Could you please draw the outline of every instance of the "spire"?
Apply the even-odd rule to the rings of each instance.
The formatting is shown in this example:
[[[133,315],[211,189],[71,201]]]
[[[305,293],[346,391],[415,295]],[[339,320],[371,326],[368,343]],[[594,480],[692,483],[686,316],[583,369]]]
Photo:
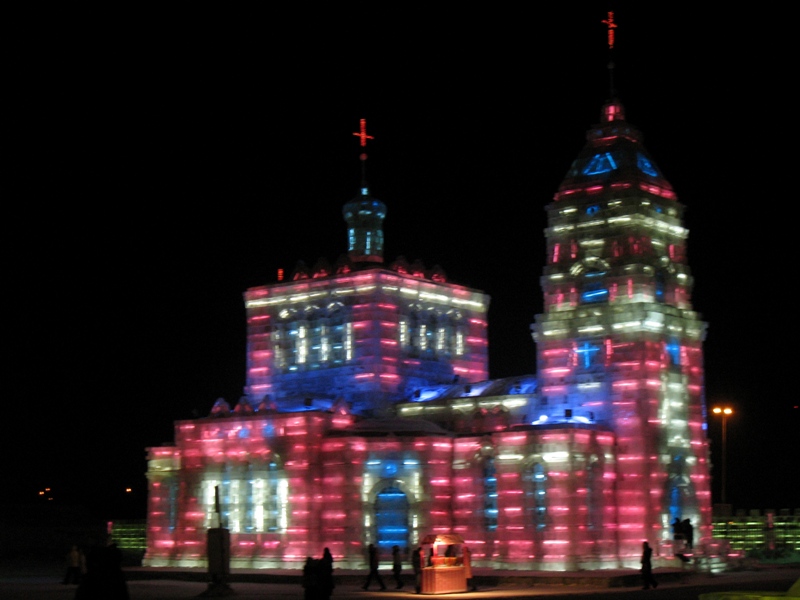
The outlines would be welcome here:
[[[361,195],[368,195],[368,187],[366,179],[366,161],[368,157],[365,151],[360,155],[361,165]],[[367,134],[366,129],[366,119],[360,119],[360,128],[358,132],[354,132],[353,135],[359,137],[360,141],[360,145],[362,148],[366,148],[367,140],[374,140],[373,136]]]
[[[609,68],[609,98],[614,98],[616,94],[614,87],[613,78],[614,63],[613,60],[613,52],[615,40],[615,29],[618,27],[614,20],[614,12],[610,10],[607,14],[607,18],[601,22],[607,26],[607,30],[609,55],[608,70]]]
[[[343,207],[343,215],[348,227],[348,256],[355,263],[383,263],[383,254],[384,239],[382,224],[386,214],[386,206],[378,200],[371,197],[365,176],[367,154],[363,152],[359,156],[361,163],[361,187],[358,195]],[[360,131],[352,133],[359,138],[361,147],[365,148],[368,140],[374,140],[373,136],[368,135],[366,131],[366,119],[360,119]]]
[[[608,66],[609,78],[609,99],[604,106],[602,111],[601,122],[611,122],[617,120],[625,120],[624,109],[621,103],[617,98],[617,94],[614,85],[614,69],[615,65],[613,60],[614,52],[616,22],[614,20],[614,12],[610,10],[607,14],[607,18],[601,22],[607,26],[607,38],[609,58]]]

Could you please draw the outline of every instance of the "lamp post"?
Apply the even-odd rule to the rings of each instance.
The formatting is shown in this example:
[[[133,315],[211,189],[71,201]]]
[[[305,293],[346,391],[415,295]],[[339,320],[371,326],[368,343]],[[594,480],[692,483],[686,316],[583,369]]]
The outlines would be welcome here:
[[[726,459],[727,453],[726,449],[727,441],[727,420],[729,416],[733,414],[733,409],[729,406],[716,406],[711,409],[713,413],[722,417],[722,473],[721,494],[722,504],[726,504]]]

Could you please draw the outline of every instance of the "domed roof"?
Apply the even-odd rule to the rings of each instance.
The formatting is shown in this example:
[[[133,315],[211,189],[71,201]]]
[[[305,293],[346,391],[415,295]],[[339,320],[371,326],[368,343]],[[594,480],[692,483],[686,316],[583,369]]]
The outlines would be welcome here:
[[[601,123],[594,126],[587,132],[587,142],[572,164],[555,197],[556,201],[567,198],[574,199],[586,194],[593,195],[603,189],[614,189],[637,188],[670,200],[677,200],[674,191],[642,144],[643,135],[639,130],[625,120],[624,109],[619,99],[611,99],[603,107]]]

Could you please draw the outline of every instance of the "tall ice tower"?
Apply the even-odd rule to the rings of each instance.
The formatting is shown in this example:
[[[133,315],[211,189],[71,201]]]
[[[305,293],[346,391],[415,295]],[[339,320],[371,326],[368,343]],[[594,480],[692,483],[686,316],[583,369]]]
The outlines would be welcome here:
[[[537,345],[538,407],[543,420],[558,415],[582,416],[612,428],[617,434],[618,537],[623,553],[633,551],[654,533],[667,530],[675,517],[687,518],[706,535],[710,533],[711,504],[705,406],[702,344],[707,326],[691,308],[692,277],[687,263],[686,242],[688,233],[682,223],[684,208],[643,145],[641,132],[626,121],[622,104],[614,95],[602,108],[601,122],[587,131],[587,141],[547,208],[548,222],[545,232],[547,259],[541,280],[545,309],[531,328]]]

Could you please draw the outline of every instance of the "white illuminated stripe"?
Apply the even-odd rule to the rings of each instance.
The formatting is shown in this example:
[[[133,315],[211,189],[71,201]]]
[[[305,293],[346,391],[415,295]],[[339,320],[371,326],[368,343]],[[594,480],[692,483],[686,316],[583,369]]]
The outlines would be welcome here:
[[[551,452],[543,453],[542,457],[545,462],[562,462],[568,459],[569,453],[565,451],[559,451],[557,452]]]
[[[625,329],[636,328],[641,326],[641,321],[627,321],[629,322],[616,323],[611,326],[615,329]]]
[[[589,383],[579,383],[577,386],[579,390],[586,390],[597,389],[601,387],[601,384],[598,382],[591,382]]]
[[[524,458],[524,455],[520,454],[502,454],[498,455],[498,460],[520,460]]]
[[[569,332],[568,331],[567,329],[551,329],[543,331],[545,332],[542,333],[547,336],[560,335],[565,335]]]
[[[578,333],[589,333],[600,332],[604,330],[604,326],[600,325],[593,325],[591,326],[587,326],[578,328]]]

